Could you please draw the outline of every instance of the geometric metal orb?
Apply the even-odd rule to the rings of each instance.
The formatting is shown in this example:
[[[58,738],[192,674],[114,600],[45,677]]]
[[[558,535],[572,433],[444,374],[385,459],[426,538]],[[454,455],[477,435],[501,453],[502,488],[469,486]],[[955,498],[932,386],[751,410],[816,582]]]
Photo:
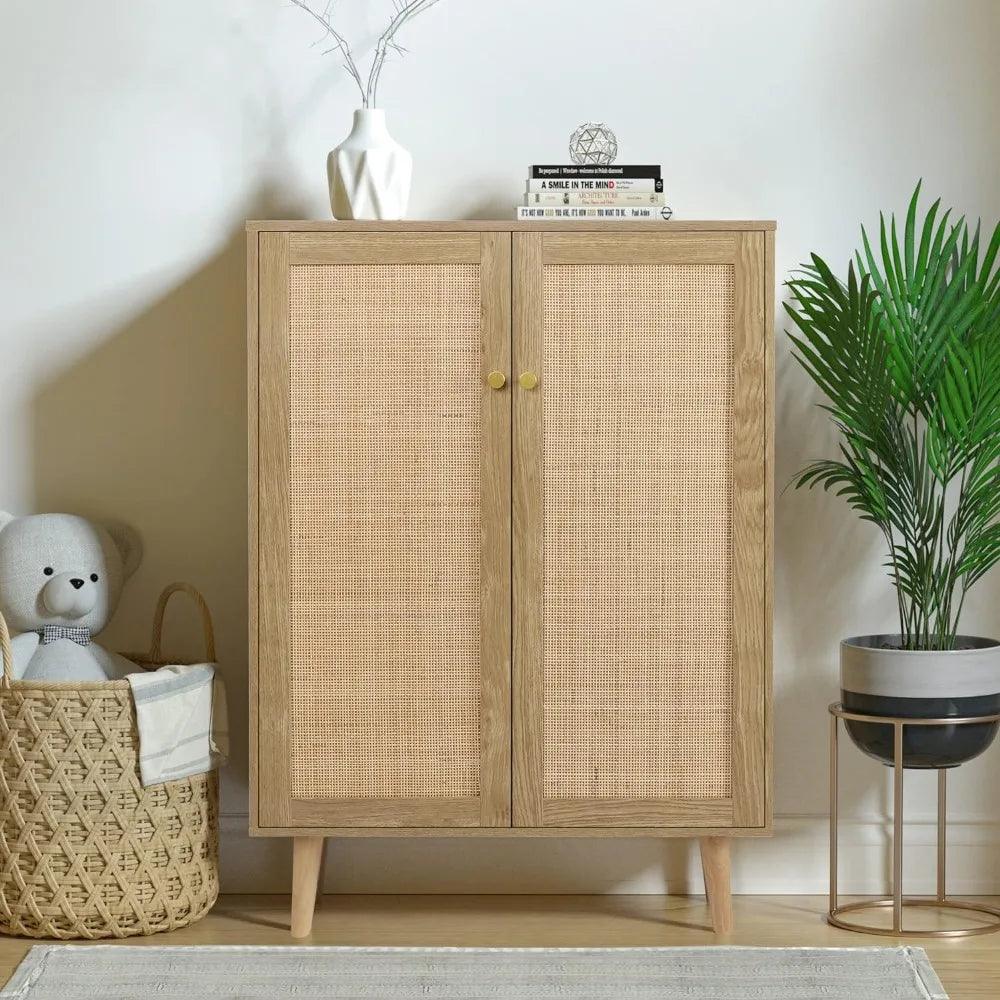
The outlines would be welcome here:
[[[576,164],[607,165],[614,162],[618,151],[617,139],[613,131],[602,123],[588,123],[581,124],[572,134],[569,141],[569,150],[572,161]]]

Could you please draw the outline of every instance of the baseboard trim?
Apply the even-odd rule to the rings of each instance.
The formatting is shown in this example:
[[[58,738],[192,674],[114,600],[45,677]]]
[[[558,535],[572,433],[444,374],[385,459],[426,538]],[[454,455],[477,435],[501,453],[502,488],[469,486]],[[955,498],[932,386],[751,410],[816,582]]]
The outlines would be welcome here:
[[[697,846],[686,840],[644,839],[635,840],[478,838],[460,840],[445,837],[418,839],[339,839],[329,845],[325,891],[334,893],[643,894],[702,892]],[[786,814],[775,817],[773,838],[734,838],[733,892],[744,894],[816,894],[828,891],[828,818],[820,815]],[[226,813],[221,820],[223,891],[233,893],[289,892],[291,844],[284,838],[249,838],[246,813]],[[892,822],[882,815],[841,820],[839,843],[841,893],[845,894],[885,894],[890,890]],[[950,820],[948,832],[949,891],[957,895],[1000,894],[1000,822],[972,817]],[[905,823],[906,893],[931,893],[935,890],[936,823],[933,817],[918,817]]]

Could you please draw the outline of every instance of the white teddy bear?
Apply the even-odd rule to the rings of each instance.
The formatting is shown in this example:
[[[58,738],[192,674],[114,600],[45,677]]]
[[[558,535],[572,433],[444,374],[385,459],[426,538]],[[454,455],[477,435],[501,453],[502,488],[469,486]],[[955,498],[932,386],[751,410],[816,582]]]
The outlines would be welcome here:
[[[0,610],[14,635],[13,642],[15,678],[40,681],[99,681],[120,679],[138,668],[134,663],[93,643],[92,638],[103,630],[117,607],[124,581],[138,568],[142,553],[140,538],[131,528],[116,525],[102,526],[75,515],[47,514],[19,517],[0,511]]]

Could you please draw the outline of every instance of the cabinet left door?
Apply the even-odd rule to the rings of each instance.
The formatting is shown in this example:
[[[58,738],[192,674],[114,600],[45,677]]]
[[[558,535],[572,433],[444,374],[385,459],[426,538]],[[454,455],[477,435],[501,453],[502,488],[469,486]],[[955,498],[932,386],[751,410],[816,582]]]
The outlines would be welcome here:
[[[510,825],[510,390],[495,373],[510,379],[510,233],[392,232],[251,232],[256,244],[256,343],[251,322],[251,596],[252,694],[256,806],[252,823],[257,832],[348,827],[493,827]]]

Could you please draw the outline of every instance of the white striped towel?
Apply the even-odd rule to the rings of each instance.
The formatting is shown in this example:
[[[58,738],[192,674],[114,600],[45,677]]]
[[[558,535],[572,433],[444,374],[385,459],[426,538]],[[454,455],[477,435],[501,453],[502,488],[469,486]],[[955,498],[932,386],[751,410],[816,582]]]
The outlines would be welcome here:
[[[167,665],[151,672],[140,672],[126,675],[131,686],[136,709],[139,738],[140,775],[144,787],[208,771],[226,761],[228,753],[228,736],[224,687],[213,664]]]

